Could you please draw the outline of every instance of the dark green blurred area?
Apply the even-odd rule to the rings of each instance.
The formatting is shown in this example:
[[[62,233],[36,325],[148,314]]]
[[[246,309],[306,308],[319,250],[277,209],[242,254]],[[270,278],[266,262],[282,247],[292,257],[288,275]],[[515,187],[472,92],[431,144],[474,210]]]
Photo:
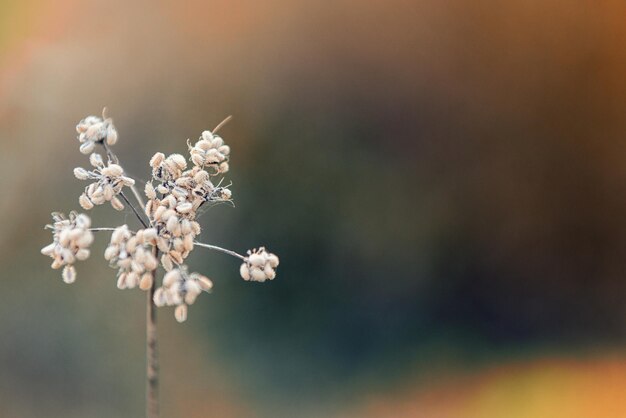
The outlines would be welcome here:
[[[142,414],[144,294],[116,290],[114,273],[100,256],[109,236],[99,236],[92,258],[78,266],[78,283],[67,287],[39,251],[50,239],[43,227],[53,210],[75,210],[82,185],[72,177],[72,167],[86,164],[74,136],[75,122],[107,105],[121,135],[116,151],[132,175],[147,180],[147,161],[155,151],[185,153],[186,143],[231,113],[235,117],[221,132],[233,150],[230,174],[236,207],[216,206],[202,216],[203,241],[242,251],[262,244],[281,257],[277,280],[260,286],[240,280],[236,261],[197,249],[189,259],[189,267],[214,279],[214,293],[198,299],[184,325],[175,324],[170,309],[159,310],[164,416],[282,416],[333,416],[376,391],[385,391],[440,369],[460,370],[544,351],[571,352],[619,347],[623,343],[626,243],[624,187],[626,56],[622,47],[626,32],[616,16],[624,11],[621,5],[592,6],[514,2],[505,4],[416,2],[317,4],[313,2],[256,4],[192,3],[186,8],[165,2],[150,7],[93,1],[80,6],[66,1],[40,4],[43,19],[26,6],[9,9],[13,20],[32,28],[30,34],[7,38],[0,62],[0,155],[3,221],[0,225],[4,290],[0,295],[0,403],[0,416],[137,416]],[[91,215],[96,225],[134,224],[131,212],[120,217],[101,206]],[[108,17],[95,27],[89,22],[100,12]]]

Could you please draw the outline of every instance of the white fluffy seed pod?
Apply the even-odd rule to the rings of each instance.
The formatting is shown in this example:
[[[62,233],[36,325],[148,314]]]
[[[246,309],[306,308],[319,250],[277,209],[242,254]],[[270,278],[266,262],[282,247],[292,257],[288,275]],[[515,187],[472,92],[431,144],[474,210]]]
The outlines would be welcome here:
[[[106,140],[107,144],[111,146],[116,144],[117,140],[118,140],[118,136],[117,132],[115,128],[112,124],[112,123],[107,127],[106,136]]]
[[[172,270],[174,266],[173,263],[172,258],[167,254],[163,254],[161,258],[161,263],[166,271],[168,271]]]
[[[76,271],[73,265],[66,265],[64,269],[63,268],[62,277],[64,282],[68,284],[74,283],[76,279]]]
[[[148,290],[152,287],[153,281],[152,275],[149,273],[145,273],[141,278],[139,285],[140,289],[143,290]]]
[[[89,158],[90,164],[94,167],[99,168],[104,166],[104,162],[101,155],[97,153],[92,153]]]
[[[175,317],[178,322],[181,323],[186,321],[187,317],[188,310],[187,305],[183,304],[180,305],[175,308]]]
[[[149,183],[146,183],[144,190],[146,197],[151,200],[156,198],[156,192],[152,184],[153,183],[147,182]]]
[[[150,160],[149,164],[152,168],[156,168],[157,167],[164,161],[165,157],[164,153],[158,152],[153,155],[153,156]]]
[[[91,141],[87,141],[89,142],[84,142],[84,143],[80,145],[79,150],[82,154],[89,154],[94,151],[95,147],[95,143]]]
[[[86,169],[79,167],[75,167],[77,168],[74,168],[73,172],[76,178],[80,180],[84,180],[88,179],[89,175],[89,174]]]
[[[78,199],[78,202],[83,209],[88,210],[93,209],[93,203],[89,199],[85,193],[82,193]]]
[[[105,167],[101,170],[103,175],[111,177],[117,177],[122,175],[123,171],[122,167],[117,164],[110,164],[106,167]]]
[[[242,263],[240,267],[240,274],[243,279],[247,281],[251,280],[250,279],[250,273],[248,265],[246,263]]]
[[[176,211],[182,214],[186,214],[190,212],[191,212],[192,208],[193,208],[192,204],[188,202],[183,202],[185,203],[181,203],[177,206],[176,207]]]
[[[110,201],[112,207],[116,210],[120,211],[124,210],[124,205],[117,197],[113,197]]]

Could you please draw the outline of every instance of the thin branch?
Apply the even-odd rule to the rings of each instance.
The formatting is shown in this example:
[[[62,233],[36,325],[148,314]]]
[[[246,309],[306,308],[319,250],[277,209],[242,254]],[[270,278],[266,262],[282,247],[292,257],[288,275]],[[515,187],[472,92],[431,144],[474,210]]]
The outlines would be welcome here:
[[[234,251],[226,249],[216,246],[208,244],[201,243],[199,242],[194,242],[195,245],[205,248],[221,252],[243,260],[247,258],[242,255]]]
[[[119,164],[119,159],[112,151],[106,143],[106,140],[101,140],[101,144],[105,150],[108,158],[115,164]],[[131,185],[130,188],[135,198],[142,209],[145,208],[145,204],[142,198],[135,185]]]
[[[232,115],[229,115],[213,129],[212,133],[214,134],[221,128],[226,124],[232,119]]]
[[[124,194],[123,192],[120,192],[120,195],[127,204],[133,211],[141,223],[144,227],[144,228],[148,228],[148,226],[146,223],[135,208]]]
[[[158,362],[158,348],[157,344],[158,340],[156,316],[156,307],[153,300],[154,294],[156,287],[156,269],[152,273],[152,285],[150,289],[147,293],[146,308],[146,418],[158,418],[159,414],[159,395],[158,390],[159,382],[158,373],[159,369]],[[158,260],[159,251],[156,245],[153,249],[153,254]]]
[[[106,152],[107,156],[113,163],[117,164],[119,163],[119,159],[117,157],[111,150],[106,143],[106,139],[105,139],[98,142],[102,145]]]
[[[117,228],[102,227],[98,227],[96,228],[89,228],[90,231],[115,231],[116,229]]]
[[[135,198],[139,204],[142,209],[146,207],[145,203],[144,203],[142,198],[135,185],[134,184],[130,186],[130,188]]]

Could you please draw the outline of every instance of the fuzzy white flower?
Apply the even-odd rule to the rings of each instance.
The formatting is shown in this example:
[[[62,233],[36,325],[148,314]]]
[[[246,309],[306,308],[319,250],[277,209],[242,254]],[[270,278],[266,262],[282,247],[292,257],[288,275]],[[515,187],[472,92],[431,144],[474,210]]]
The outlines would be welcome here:
[[[76,278],[76,271],[73,264],[78,260],[82,261],[88,258],[90,254],[89,248],[93,241],[93,235],[89,228],[91,224],[91,220],[87,215],[74,212],[70,212],[69,217],[65,217],[63,213],[53,213],[52,216],[54,223],[45,227],[52,229],[53,235],[53,242],[45,247],[41,250],[42,254],[49,256],[53,259],[52,268],[55,269],[65,266],[62,275],[64,282],[69,283],[73,283]]]

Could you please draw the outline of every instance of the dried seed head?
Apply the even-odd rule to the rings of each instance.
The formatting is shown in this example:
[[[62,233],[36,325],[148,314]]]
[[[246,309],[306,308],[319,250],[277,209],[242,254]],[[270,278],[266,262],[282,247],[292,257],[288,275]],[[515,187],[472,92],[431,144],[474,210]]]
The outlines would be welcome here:
[[[152,236],[156,231],[150,228],[144,230],[140,230],[135,233],[129,230],[127,226],[124,225],[115,229],[111,236],[111,241],[105,252],[104,256],[110,263],[111,267],[118,269],[118,288],[123,289],[127,288],[131,289],[138,286],[143,290],[149,289],[152,285],[152,273],[158,266],[158,262],[153,253],[153,243],[146,239],[146,236]]]
[[[79,135],[78,138],[81,144],[80,151],[85,154],[91,153],[97,143],[101,143],[106,140],[107,145],[114,145],[117,141],[118,136],[112,120],[104,115],[102,117],[90,116],[80,121],[76,127],[76,129]]]
[[[240,267],[240,274],[243,279],[252,281],[263,282],[267,280],[273,280],[276,275],[275,269],[279,263],[278,257],[274,254],[267,252],[263,246],[261,248],[248,251],[248,256]]]
[[[76,278],[76,271],[73,265],[77,260],[81,261],[87,259],[90,254],[88,248],[93,241],[93,235],[89,228],[91,224],[90,218],[87,215],[71,212],[68,217],[60,213],[52,213],[54,224],[46,226],[52,229],[53,237],[53,242],[41,249],[42,254],[53,258],[52,268],[57,269],[65,266],[62,273],[63,280],[67,283],[73,283]]]

